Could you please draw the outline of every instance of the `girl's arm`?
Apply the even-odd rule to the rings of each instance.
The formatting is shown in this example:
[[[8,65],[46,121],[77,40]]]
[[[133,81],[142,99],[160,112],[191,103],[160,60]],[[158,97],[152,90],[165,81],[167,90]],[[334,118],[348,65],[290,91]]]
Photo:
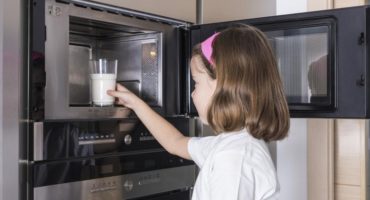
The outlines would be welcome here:
[[[181,157],[187,159],[191,159],[187,148],[189,137],[186,137],[181,133],[172,125],[162,117],[153,110],[142,100],[123,86],[117,83],[117,91],[108,91],[108,94],[115,97],[119,99],[118,103],[122,105],[132,109],[138,117],[147,128],[161,145],[170,153]]]

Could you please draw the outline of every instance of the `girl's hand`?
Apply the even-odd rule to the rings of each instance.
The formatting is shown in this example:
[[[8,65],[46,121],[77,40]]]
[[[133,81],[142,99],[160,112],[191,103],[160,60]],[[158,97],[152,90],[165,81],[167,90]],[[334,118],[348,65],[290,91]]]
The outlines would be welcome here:
[[[135,112],[135,108],[143,101],[133,93],[126,88],[120,84],[117,84],[117,89],[116,91],[110,90],[107,91],[107,94],[114,97],[118,98],[118,104],[120,104],[124,106],[133,109]]]

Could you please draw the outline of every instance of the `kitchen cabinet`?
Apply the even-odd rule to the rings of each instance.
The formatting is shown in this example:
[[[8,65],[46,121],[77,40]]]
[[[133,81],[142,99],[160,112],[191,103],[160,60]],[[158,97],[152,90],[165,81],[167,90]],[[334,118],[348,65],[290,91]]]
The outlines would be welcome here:
[[[276,11],[276,1],[266,0],[203,0],[203,23],[211,23],[223,21],[227,21],[259,17],[275,15]],[[147,0],[131,1],[109,0],[96,0],[105,3],[133,9],[164,16],[178,19],[195,23],[196,21],[196,0],[189,0],[185,1],[179,0],[159,0],[153,1]]]
[[[169,17],[186,21],[193,22],[193,24],[196,20],[196,0],[185,0],[187,1],[179,0],[158,0],[154,1],[150,0],[126,1],[116,0],[97,0],[97,2],[100,2],[113,5],[127,8],[144,12],[152,13],[158,15]]]
[[[307,181],[308,188],[307,199],[310,200],[334,200],[334,132],[334,119],[307,119],[307,172],[308,176]]]
[[[333,0],[333,4],[334,8],[341,8],[345,7],[358,6],[365,5],[367,1],[363,0]]]
[[[225,21],[229,21],[243,19],[262,17],[267,16],[271,16],[276,14],[276,0],[203,0],[203,17],[204,15],[203,23],[211,23]]]
[[[355,119],[336,119],[334,127],[335,131],[335,170],[335,200],[355,199],[366,200],[367,194],[367,172],[368,174],[367,166],[368,148],[369,120]]]
[[[365,0],[307,0],[307,5],[308,11],[322,10],[336,8],[342,8],[346,7],[359,6],[367,4],[367,1]]]

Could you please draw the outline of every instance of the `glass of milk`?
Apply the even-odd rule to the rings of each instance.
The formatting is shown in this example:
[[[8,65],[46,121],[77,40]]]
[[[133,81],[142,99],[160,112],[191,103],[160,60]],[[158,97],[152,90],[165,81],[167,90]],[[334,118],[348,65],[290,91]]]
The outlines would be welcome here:
[[[91,74],[90,72],[91,86],[91,90],[92,102],[94,106],[112,106],[114,103],[114,97],[108,95],[107,92],[109,90],[115,90],[116,85],[117,69],[118,61],[115,59],[108,59],[102,58],[97,60],[91,60],[90,62]]]

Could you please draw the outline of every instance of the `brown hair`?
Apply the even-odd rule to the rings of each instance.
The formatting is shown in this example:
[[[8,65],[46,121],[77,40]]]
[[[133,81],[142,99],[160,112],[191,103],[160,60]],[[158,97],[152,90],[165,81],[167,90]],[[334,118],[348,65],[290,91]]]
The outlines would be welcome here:
[[[221,32],[212,43],[213,51],[212,57],[216,67],[211,66],[201,52],[199,44],[193,50],[193,56],[200,55],[202,59],[206,71],[213,79],[217,79],[217,86],[213,97],[208,109],[207,120],[212,129],[217,133],[235,131],[246,127],[250,134],[256,138],[268,141],[278,140],[282,139],[286,136],[289,129],[289,112],[275,58],[268,41],[262,32],[255,27],[244,25],[245,26],[229,28]]]

